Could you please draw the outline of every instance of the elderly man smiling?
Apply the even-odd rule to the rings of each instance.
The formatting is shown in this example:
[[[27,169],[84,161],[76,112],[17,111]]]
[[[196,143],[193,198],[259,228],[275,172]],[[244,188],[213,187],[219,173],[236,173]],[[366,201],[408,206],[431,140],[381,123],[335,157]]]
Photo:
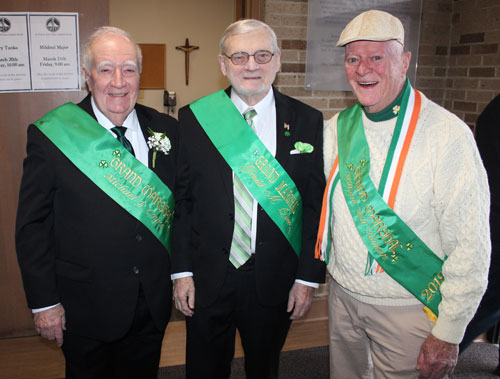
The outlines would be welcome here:
[[[309,308],[313,289],[325,276],[324,264],[314,259],[314,246],[324,185],[322,170],[322,117],[320,112],[277,91],[271,86],[280,67],[280,54],[275,33],[268,25],[256,20],[242,20],[230,25],[222,35],[219,63],[222,72],[229,80],[231,87],[196,101],[179,111],[179,132],[181,144],[179,187],[183,189],[177,200],[175,230],[173,237],[173,268],[175,283],[174,291],[176,307],[186,315],[187,333],[187,378],[220,379],[229,377],[234,350],[236,328],[240,334],[245,354],[245,368],[248,379],[277,378],[280,352],[292,320],[302,317]]]
[[[412,88],[406,76],[412,53],[404,51],[404,30],[400,20],[385,12],[374,10],[361,13],[345,27],[336,45],[345,47],[345,73],[358,103],[335,116],[325,124],[325,173],[329,178],[323,202],[322,218],[316,254],[326,261],[331,278],[329,285],[330,367],[332,378],[440,378],[452,373],[457,360],[457,347],[486,287],[490,247],[488,227],[489,196],[486,175],[471,132],[462,121]]]
[[[29,308],[33,309],[36,330],[44,337],[57,342],[62,348],[66,361],[66,378],[156,378],[164,331],[170,316],[172,295],[168,249],[174,185],[177,126],[175,120],[150,108],[137,104],[142,58],[140,48],[125,31],[111,27],[101,27],[87,40],[83,62],[83,71],[90,93],[79,105],[69,103],[55,109],[29,127],[27,150],[20,193],[16,232],[16,246]],[[151,187],[162,201],[160,208],[148,194]]]

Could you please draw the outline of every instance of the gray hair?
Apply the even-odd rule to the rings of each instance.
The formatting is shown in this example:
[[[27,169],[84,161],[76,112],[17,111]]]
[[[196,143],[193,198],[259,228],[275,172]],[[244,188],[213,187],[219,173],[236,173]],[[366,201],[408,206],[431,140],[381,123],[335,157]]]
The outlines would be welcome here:
[[[111,35],[116,35],[121,36],[125,38],[131,42],[134,46],[138,60],[139,72],[142,72],[142,53],[139,45],[135,41],[129,33],[119,28],[110,26],[101,26],[95,30],[93,34],[89,37],[84,47],[83,60],[82,66],[86,69],[89,73],[93,62],[92,46],[97,39],[104,36]]]
[[[263,22],[258,20],[252,19],[243,19],[235,22],[229,25],[224,32],[220,41],[220,50],[222,54],[226,53],[225,48],[225,44],[227,39],[232,36],[237,35],[243,34],[255,31],[261,29],[266,29],[270,35],[272,44],[274,50],[273,53],[276,53],[280,51],[278,46],[277,37],[275,33],[271,27]]]

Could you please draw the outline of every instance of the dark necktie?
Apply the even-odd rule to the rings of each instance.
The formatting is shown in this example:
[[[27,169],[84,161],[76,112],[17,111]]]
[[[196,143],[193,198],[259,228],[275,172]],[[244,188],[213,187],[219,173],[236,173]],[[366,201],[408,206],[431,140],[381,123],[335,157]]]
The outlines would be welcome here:
[[[134,150],[130,141],[125,137],[125,133],[127,128],[122,126],[116,126],[111,129],[112,132],[116,134],[117,138],[117,139],[130,153],[135,156]]]

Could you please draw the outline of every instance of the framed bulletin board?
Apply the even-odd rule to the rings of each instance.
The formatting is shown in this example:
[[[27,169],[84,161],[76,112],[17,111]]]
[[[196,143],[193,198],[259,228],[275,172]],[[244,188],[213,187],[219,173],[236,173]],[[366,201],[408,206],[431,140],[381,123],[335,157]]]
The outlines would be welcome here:
[[[166,44],[138,44],[141,48],[143,57],[142,66],[142,70],[140,86],[141,89],[166,89]]]

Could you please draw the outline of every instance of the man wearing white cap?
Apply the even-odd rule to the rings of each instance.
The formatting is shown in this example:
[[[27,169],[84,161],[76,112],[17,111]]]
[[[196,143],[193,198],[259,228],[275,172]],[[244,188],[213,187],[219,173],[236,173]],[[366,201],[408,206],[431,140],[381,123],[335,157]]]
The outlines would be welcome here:
[[[412,53],[404,51],[404,29],[399,19],[385,12],[373,10],[359,15],[348,24],[340,36],[337,46],[345,46],[345,68],[348,81],[358,101],[356,105],[336,115],[325,124],[324,147],[325,173],[329,179],[323,202],[322,220],[318,235],[317,256],[326,261],[331,275],[329,286],[330,367],[332,378],[441,378],[451,374],[457,361],[458,345],[486,287],[490,246],[488,221],[489,199],[487,178],[471,132],[462,121],[412,88],[406,75]]]

